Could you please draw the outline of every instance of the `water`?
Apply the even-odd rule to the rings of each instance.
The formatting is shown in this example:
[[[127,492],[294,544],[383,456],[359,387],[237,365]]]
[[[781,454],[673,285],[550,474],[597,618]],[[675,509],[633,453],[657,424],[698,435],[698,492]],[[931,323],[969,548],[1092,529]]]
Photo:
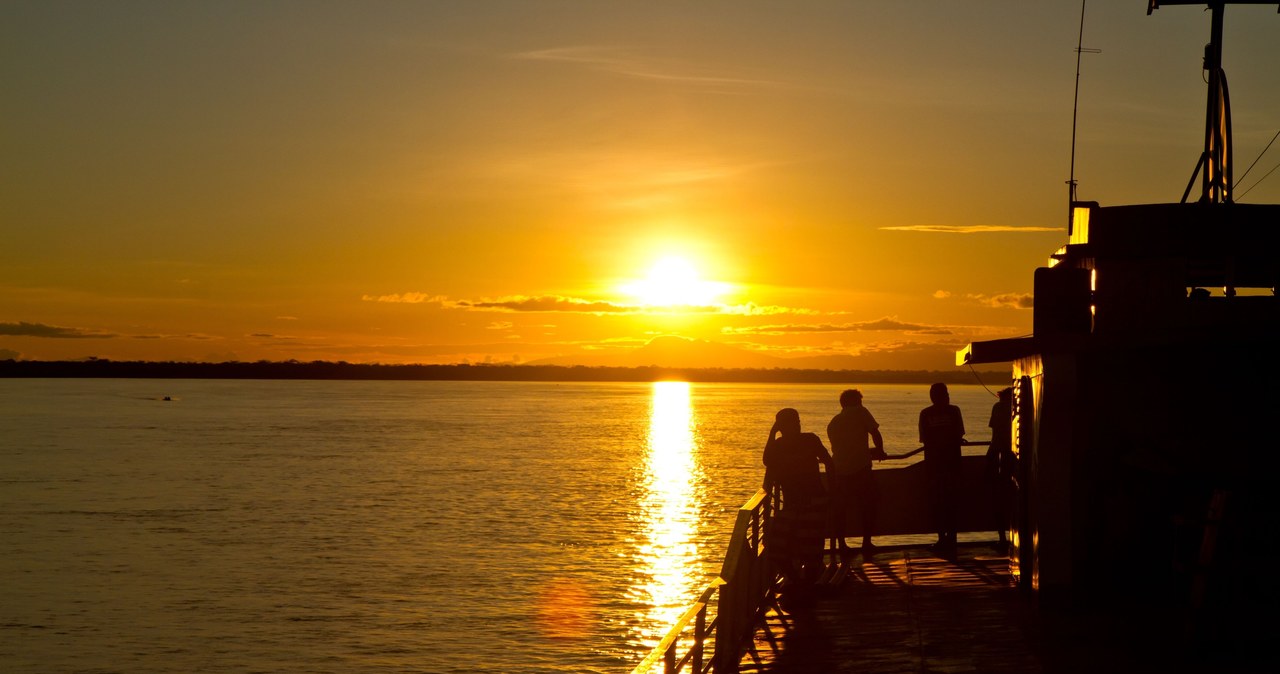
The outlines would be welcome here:
[[[797,407],[805,428],[823,435],[841,387],[831,385],[0,379],[0,668],[7,672],[530,672],[628,672],[718,570],[735,512],[760,484],[760,451],[778,407]],[[880,422],[890,454],[916,448],[915,416],[928,402],[925,386],[866,385],[866,403]],[[991,394],[979,386],[954,386],[952,400],[964,410],[970,440],[987,440]]]

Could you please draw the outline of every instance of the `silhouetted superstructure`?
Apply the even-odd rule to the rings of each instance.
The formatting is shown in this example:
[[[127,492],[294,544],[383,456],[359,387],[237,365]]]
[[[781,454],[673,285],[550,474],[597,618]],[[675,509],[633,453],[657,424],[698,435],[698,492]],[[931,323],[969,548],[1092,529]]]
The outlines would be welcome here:
[[[1271,614],[1280,600],[1279,499],[1272,455],[1280,451],[1278,335],[1280,331],[1280,205],[1238,204],[1233,197],[1230,110],[1220,54],[1225,5],[1280,2],[1150,2],[1147,12],[1176,3],[1208,6],[1212,24],[1205,60],[1209,93],[1204,147],[1186,192],[1179,203],[1111,206],[1076,200],[1073,171],[1068,242],[1034,273],[1033,336],[973,343],[957,354],[957,365],[1012,363],[1012,489],[1001,486],[997,507],[984,455],[961,456],[955,481],[961,493],[949,506],[956,532],[993,532],[1006,557],[977,552],[989,542],[962,541],[958,553],[904,545],[843,553],[833,545],[819,584],[828,594],[804,595],[792,610],[768,554],[778,491],[759,491],[740,509],[721,573],[634,671],[719,672],[900,671],[1067,672],[1214,672],[1240,674],[1275,670]],[[878,496],[874,518],[862,518],[857,498],[847,502],[848,536],[918,534],[936,531],[937,519],[920,496],[929,492],[926,464],[876,469]],[[1186,201],[1198,177],[1202,196]],[[993,441],[1000,415],[992,410]],[[994,451],[1006,452],[1002,436]]]
[[[1204,148],[1181,203],[1108,206],[1072,201],[1069,239],[1034,276],[1035,305],[1032,337],[973,343],[956,355],[959,364],[1011,362],[1015,392],[1013,434],[1019,465],[1012,561],[1020,582],[1047,603],[1077,604],[1100,601],[1167,606],[1187,630],[1181,635],[1209,644],[1238,648],[1266,635],[1271,623],[1254,619],[1277,600],[1275,528],[1277,512],[1272,455],[1280,450],[1276,425],[1280,363],[1276,350],[1280,324],[1280,205],[1235,204],[1232,191],[1230,106],[1222,63],[1222,22],[1227,2],[1150,1],[1148,13],[1162,5],[1202,5],[1211,11],[1211,36],[1203,61],[1209,87]],[[1198,176],[1202,193],[1196,202],[1187,201]]]

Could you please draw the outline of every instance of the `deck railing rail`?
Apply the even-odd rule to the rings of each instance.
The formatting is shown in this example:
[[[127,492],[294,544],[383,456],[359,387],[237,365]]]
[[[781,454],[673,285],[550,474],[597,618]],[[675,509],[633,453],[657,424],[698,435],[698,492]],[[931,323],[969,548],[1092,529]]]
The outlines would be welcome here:
[[[650,674],[661,662],[663,674],[675,674],[687,667],[692,674],[710,672],[721,674],[736,672],[744,648],[749,644],[761,614],[771,602],[779,575],[777,570],[765,555],[763,540],[776,506],[776,498],[762,487],[739,509],[720,575],[705,589],[643,660],[632,670],[632,674]],[[714,597],[716,609],[715,618],[707,622],[708,609]],[[685,652],[679,655],[682,638],[690,631]],[[711,645],[710,658],[706,651]]]
[[[632,674],[651,674],[661,662],[663,674],[675,674],[687,667],[692,674],[731,674],[736,673],[745,650],[751,646],[754,633],[768,608],[776,603],[776,594],[782,571],[766,556],[763,541],[773,517],[781,504],[781,495],[776,486],[770,490],[761,488],[739,509],[720,574],[672,626],[650,653],[632,670]],[[885,457],[899,460],[909,458],[923,451],[923,446],[904,453]],[[682,639],[691,631],[684,655],[678,655]],[[989,441],[962,441],[963,446],[990,445]],[[706,621],[713,598],[716,611],[714,619]],[[706,651],[711,644],[710,658]]]

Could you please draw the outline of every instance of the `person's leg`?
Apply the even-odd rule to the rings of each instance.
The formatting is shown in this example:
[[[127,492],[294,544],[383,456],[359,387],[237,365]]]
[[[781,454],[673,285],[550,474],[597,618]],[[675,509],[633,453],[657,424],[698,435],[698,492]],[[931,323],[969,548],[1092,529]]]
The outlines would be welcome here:
[[[926,467],[929,480],[931,511],[934,527],[938,537],[936,545],[941,546],[945,544],[946,534],[945,520],[946,516],[946,506],[945,481],[935,461],[931,463],[929,459],[926,459]]]
[[[946,534],[946,545],[950,548],[954,548],[957,541],[958,520],[957,513],[960,506],[959,497],[959,463],[957,460],[954,469],[947,477],[945,491],[946,495],[944,513],[944,523]]]
[[[847,551],[849,548],[846,542],[848,511],[850,506],[851,486],[847,476],[840,474],[833,475],[833,481],[836,486],[836,490],[832,500],[833,506],[832,512],[833,538],[839,551]]]
[[[876,508],[878,497],[872,469],[868,469],[860,472],[857,486],[862,514],[861,522],[862,526],[862,548],[873,548],[872,538],[876,516]]]

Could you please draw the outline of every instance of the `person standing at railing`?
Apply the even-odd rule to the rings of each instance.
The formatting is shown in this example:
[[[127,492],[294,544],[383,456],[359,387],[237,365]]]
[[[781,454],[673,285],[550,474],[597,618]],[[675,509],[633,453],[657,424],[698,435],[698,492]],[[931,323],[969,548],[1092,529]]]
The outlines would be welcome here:
[[[999,541],[998,548],[1002,552],[1007,551],[1007,536],[1006,529],[1010,526],[1009,517],[1011,502],[1014,492],[1014,484],[1017,458],[1012,451],[1012,403],[1013,387],[1007,387],[999,390],[997,402],[993,404],[989,424],[992,433],[989,447],[986,456],[986,476],[990,484],[994,514],[1000,527],[997,532]]]
[[[766,549],[772,547],[791,580],[807,583],[821,569],[827,507],[826,496],[821,477],[821,466],[831,467],[831,458],[826,447],[815,433],[802,431],[798,411],[792,408],[783,408],[777,414],[762,456],[765,469],[764,486],[771,491],[775,485],[781,489],[781,506],[773,522],[774,530],[766,539]]]
[[[932,404],[921,411],[919,417],[919,436],[924,449],[934,520],[938,535],[938,540],[934,547],[935,552],[945,558],[953,558],[956,552],[957,519],[956,515],[959,504],[959,485],[961,461],[961,447],[964,441],[965,430],[961,411],[957,406],[950,404],[949,391],[944,383],[934,383],[929,390]]]
[[[862,530],[862,549],[866,554],[874,550],[872,539],[878,496],[871,461],[885,459],[884,441],[877,422],[872,414],[863,404],[863,395],[858,389],[847,389],[840,394],[841,412],[833,417],[827,427],[827,434],[833,459],[833,469],[828,472],[828,483],[831,501],[831,531],[839,552],[846,553],[851,550],[845,541],[850,507],[856,502],[860,510]]]

